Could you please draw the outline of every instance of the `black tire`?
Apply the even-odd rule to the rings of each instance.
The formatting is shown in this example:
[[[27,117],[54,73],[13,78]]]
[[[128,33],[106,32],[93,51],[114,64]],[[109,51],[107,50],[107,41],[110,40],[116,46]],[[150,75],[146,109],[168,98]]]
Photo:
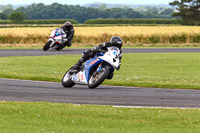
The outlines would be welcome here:
[[[50,40],[44,45],[43,50],[43,51],[47,51],[50,47],[50,44],[53,42]]]
[[[98,79],[93,83],[91,85],[90,81],[91,79],[94,75],[90,77],[89,83],[88,86],[90,89],[93,89],[100,85],[108,76],[110,71],[110,68],[108,67],[103,67],[101,71],[99,72],[103,72],[102,73]]]
[[[68,72],[69,74],[69,69],[65,74],[62,79],[62,83],[63,87],[64,87],[68,88],[66,87],[70,88],[74,86],[76,84],[70,79],[72,78],[67,79],[66,75],[67,77],[69,75]],[[68,74],[68,75],[67,75],[67,74]]]
[[[55,49],[58,51],[62,50],[62,49],[66,46],[59,46],[59,47]]]

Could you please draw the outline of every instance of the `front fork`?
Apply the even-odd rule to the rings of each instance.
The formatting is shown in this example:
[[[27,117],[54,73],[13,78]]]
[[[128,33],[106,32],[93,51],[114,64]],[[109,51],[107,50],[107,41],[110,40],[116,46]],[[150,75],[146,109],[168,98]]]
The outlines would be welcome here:
[[[52,48],[54,46],[55,42],[51,37],[48,41],[52,41],[51,45],[50,43],[50,48]]]
[[[100,70],[101,70],[103,62],[101,62],[97,68],[97,69],[93,74],[93,75],[97,75]]]
[[[98,73],[101,69],[102,67],[102,63],[104,62],[101,62],[98,67],[97,70]]]
[[[95,79],[98,78],[100,70],[101,70],[103,62],[101,62],[98,67],[96,71],[92,74]]]

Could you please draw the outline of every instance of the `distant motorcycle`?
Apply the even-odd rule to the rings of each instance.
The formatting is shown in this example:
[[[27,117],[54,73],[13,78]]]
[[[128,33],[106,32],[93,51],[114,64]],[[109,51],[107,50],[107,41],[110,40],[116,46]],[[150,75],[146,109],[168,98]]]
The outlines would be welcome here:
[[[75,85],[75,84],[88,85],[89,88],[95,88],[99,86],[105,79],[112,79],[114,72],[115,69],[119,68],[120,64],[121,64],[120,61],[119,57],[120,55],[120,51],[117,47],[113,46],[114,47],[108,47],[108,51],[104,53],[102,52],[97,52],[95,56],[91,59],[86,61],[84,65],[81,66],[79,72],[77,73],[72,73],[71,74],[70,69],[67,71],[62,79],[62,85],[65,87],[71,87]]]
[[[63,48],[61,48],[64,42],[68,40],[66,40],[62,38],[67,36],[66,35],[62,28],[58,28],[54,30],[52,30],[50,37],[47,42],[44,46],[43,49],[45,51],[54,49],[56,50],[60,50]]]

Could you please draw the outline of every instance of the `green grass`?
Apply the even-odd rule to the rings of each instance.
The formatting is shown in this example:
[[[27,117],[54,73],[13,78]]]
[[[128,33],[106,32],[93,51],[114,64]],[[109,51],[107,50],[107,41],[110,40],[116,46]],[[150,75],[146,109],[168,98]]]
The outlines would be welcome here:
[[[118,108],[110,106],[79,105],[75,105],[59,103],[46,103],[38,102],[34,103],[14,102],[0,102],[0,127],[1,133],[35,133],[39,132],[52,133],[173,133],[196,133],[200,131],[200,109],[166,109],[162,108],[158,109],[136,108]]]
[[[103,84],[112,85],[130,86],[143,87],[171,88],[196,89],[200,89],[200,53],[148,53],[144,54],[123,54],[122,65],[120,71],[116,71],[113,80],[106,80]],[[26,79],[30,80],[34,80],[53,81],[60,82],[64,74],[71,66],[77,62],[81,55],[63,55],[61,56],[52,56],[30,57],[6,57],[0,58],[0,77],[3,78]]]

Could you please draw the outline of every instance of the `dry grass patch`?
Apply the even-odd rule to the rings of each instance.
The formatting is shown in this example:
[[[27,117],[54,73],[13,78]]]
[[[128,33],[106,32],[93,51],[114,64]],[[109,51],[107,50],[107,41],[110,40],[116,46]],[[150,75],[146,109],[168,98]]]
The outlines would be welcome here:
[[[123,27],[117,26],[111,27],[107,26],[109,27],[75,27],[75,36],[73,41],[74,45],[83,46],[89,46],[96,45],[100,43],[105,41],[109,41],[110,37],[116,35],[117,35],[123,38],[125,46],[138,46],[143,45],[141,46],[152,45],[157,45],[161,46],[179,44],[182,46],[186,44],[193,44],[199,46],[200,38],[200,27],[196,26],[129,26]],[[57,27],[53,27],[51,28],[1,28],[0,31],[1,32],[0,39],[0,44],[26,44],[45,43],[47,40],[50,34],[51,30],[55,29]]]

